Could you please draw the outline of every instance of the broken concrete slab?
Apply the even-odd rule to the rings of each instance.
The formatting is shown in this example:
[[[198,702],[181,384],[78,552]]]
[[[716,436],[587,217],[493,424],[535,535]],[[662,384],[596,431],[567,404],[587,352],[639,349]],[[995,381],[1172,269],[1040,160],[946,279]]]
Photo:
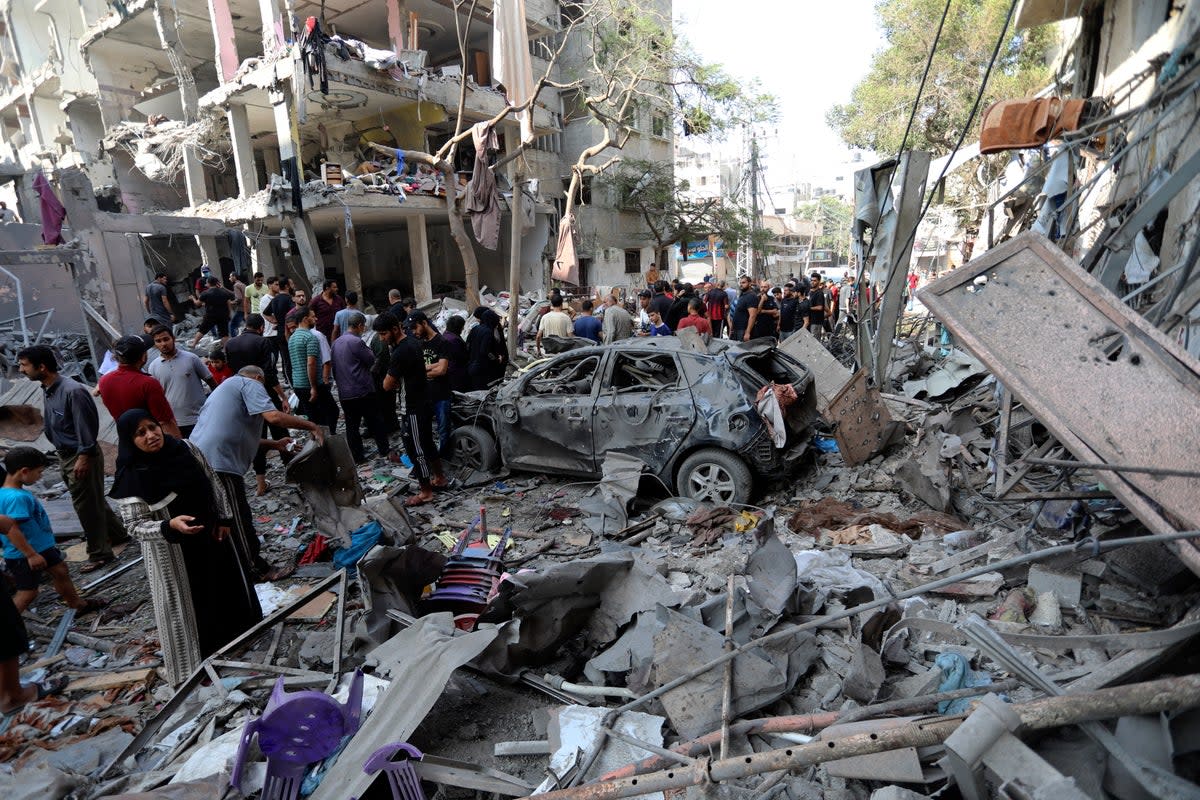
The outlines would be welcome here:
[[[1028,574],[1028,585],[1039,597],[1046,593],[1052,593],[1059,601],[1062,606],[1069,608],[1079,607],[1082,590],[1082,579],[1080,575],[1052,570],[1036,564],[1030,567]]]
[[[813,376],[816,395],[817,410],[824,417],[832,401],[851,379],[852,375],[812,333],[805,328],[800,328],[779,345],[780,350],[808,367]]]
[[[868,372],[864,369],[855,374],[830,401],[825,416],[835,427],[834,431],[840,453],[845,463],[851,466],[865,462],[903,439],[904,425],[895,421],[886,407],[878,389],[869,385]]]
[[[1200,406],[1200,368],[1195,359],[1086,273],[1053,243],[1037,233],[1024,233],[923,288],[918,296],[967,349],[986,363],[998,380],[1080,461],[1187,468],[1200,448],[1200,425],[1195,424]],[[1152,533],[1200,528],[1200,478],[1117,471],[1099,473],[1105,484]],[[1200,551],[1186,542],[1177,547],[1187,564],[1200,575]],[[987,285],[975,287],[975,278],[987,275]]]

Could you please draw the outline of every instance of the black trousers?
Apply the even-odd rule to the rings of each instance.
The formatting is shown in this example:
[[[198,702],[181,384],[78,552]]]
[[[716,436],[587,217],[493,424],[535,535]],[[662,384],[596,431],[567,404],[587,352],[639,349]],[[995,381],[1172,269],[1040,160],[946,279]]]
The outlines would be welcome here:
[[[405,450],[414,466],[413,470],[422,485],[428,485],[433,474],[432,462],[438,458],[438,451],[433,434],[433,415],[431,410],[416,411],[409,409],[401,419],[401,433]]]
[[[271,425],[264,421],[260,438],[270,438],[276,440],[285,438],[289,435],[286,428],[275,425]],[[257,450],[253,460],[253,468],[256,476],[266,475],[266,461],[268,452],[267,448],[260,446]],[[269,390],[268,395],[276,409],[282,411],[282,403],[275,391]],[[290,460],[291,454],[281,453],[281,458],[285,464]]]
[[[369,433],[375,442],[380,456],[386,456],[390,451],[386,425],[378,396],[373,393],[363,397],[342,399],[342,407],[345,414],[347,441],[355,461],[362,461],[365,457],[361,431],[362,421],[366,421]]]

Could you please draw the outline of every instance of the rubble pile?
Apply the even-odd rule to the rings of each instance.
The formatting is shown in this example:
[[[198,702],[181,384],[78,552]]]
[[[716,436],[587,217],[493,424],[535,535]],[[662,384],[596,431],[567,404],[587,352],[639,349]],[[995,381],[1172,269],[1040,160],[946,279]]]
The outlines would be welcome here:
[[[453,488],[417,510],[403,507],[410,471],[381,459],[358,468],[352,483],[324,482],[315,468],[271,469],[271,492],[250,502],[270,561],[298,565],[290,578],[258,587],[267,618],[176,687],[164,682],[154,626],[134,551],[86,586],[113,603],[89,627],[71,624],[50,597],[40,600],[25,679],[65,673],[73,680],[64,695],[36,702],[5,721],[3,783],[41,797],[267,797],[288,774],[275,734],[307,702],[333,726],[299,736],[309,756],[291,769],[308,797],[364,797],[387,786],[451,798],[482,791],[510,797],[612,798],[675,790],[792,797],[905,798],[1007,785],[1029,793],[1049,785],[1090,797],[1186,796],[1196,778],[1194,728],[1200,688],[1190,644],[1200,632],[1197,581],[1164,536],[1150,539],[1097,472],[1024,462],[1015,483],[1009,471],[1028,451],[1056,455],[1056,441],[1030,412],[1013,407],[988,369],[920,323],[894,353],[887,391],[866,390],[890,417],[891,430],[862,458],[826,404],[802,466],[761,486],[754,505],[708,504],[673,495],[658,481],[609,470],[598,484],[460,467]],[[818,398],[843,394],[824,385],[833,371],[814,368]],[[596,508],[620,504],[626,521],[618,530]]]

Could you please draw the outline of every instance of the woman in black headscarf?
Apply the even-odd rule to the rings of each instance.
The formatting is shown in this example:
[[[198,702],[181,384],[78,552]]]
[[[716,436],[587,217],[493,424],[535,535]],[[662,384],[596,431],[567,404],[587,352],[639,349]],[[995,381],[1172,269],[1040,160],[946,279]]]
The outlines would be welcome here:
[[[501,321],[499,316],[489,308],[480,306],[476,309],[473,315],[480,323],[471,329],[467,339],[468,361],[468,372],[472,390],[488,389],[490,385],[504,376],[508,358],[507,347],[500,327]]]
[[[142,408],[125,412],[117,422],[119,446],[112,496],[128,530],[140,541],[165,663],[171,682],[180,683],[209,655],[263,619],[248,567],[250,554],[237,552],[237,537],[228,536],[233,514],[231,504],[201,452],[194,445],[165,434],[156,420]]]

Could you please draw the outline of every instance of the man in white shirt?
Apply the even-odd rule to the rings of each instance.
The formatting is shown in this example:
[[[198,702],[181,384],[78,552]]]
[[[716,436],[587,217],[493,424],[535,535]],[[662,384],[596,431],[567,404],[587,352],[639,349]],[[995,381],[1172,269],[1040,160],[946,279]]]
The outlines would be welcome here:
[[[570,316],[563,311],[563,299],[561,295],[555,294],[550,298],[551,308],[541,319],[535,340],[535,344],[538,354],[542,353],[541,342],[543,336],[573,337],[573,323]]]

